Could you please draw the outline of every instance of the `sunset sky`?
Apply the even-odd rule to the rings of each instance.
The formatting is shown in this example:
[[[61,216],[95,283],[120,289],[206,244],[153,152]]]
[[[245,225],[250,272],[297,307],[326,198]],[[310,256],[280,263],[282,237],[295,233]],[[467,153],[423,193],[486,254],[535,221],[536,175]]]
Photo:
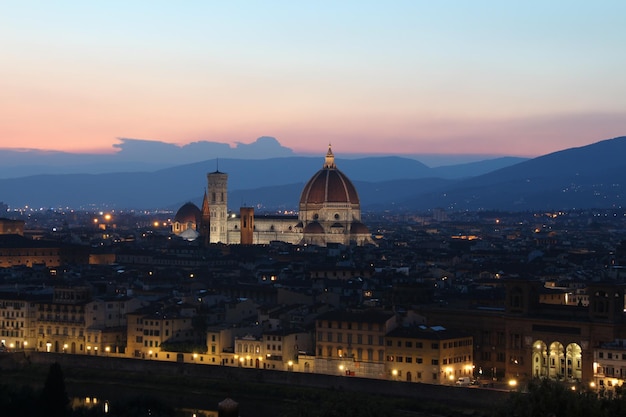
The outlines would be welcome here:
[[[301,153],[319,153],[331,141],[335,153],[403,154],[452,153],[535,156],[626,134],[626,1],[418,1],[112,1],[5,1],[0,4],[0,148],[48,149],[75,152],[113,152],[118,137],[157,140],[180,145],[203,140],[234,144],[253,142],[258,136],[275,136],[282,145]]]

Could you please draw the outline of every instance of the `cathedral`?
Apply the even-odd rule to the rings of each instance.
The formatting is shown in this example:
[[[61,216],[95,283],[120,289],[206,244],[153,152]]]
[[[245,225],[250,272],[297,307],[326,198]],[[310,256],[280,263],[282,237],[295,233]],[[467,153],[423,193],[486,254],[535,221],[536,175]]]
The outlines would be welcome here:
[[[206,244],[214,243],[233,244],[266,244],[272,241],[280,241],[293,244],[325,246],[329,244],[358,245],[374,244],[369,230],[361,221],[360,201],[355,187],[346,175],[337,168],[330,145],[322,168],[313,175],[303,188],[299,203],[299,214],[295,216],[284,215],[256,216],[252,207],[241,207],[238,213],[229,213],[227,203],[227,191],[228,174],[218,171],[207,174],[207,185],[201,209],[192,203],[187,203],[178,210],[172,224],[172,232],[187,240],[201,239]]]

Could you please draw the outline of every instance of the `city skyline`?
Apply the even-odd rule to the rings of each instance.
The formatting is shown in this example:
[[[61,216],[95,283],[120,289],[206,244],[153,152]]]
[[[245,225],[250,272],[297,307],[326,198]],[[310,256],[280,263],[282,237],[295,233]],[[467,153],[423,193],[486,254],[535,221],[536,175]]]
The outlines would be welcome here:
[[[337,154],[476,154],[532,157],[625,134],[626,85],[620,71],[626,59],[620,52],[626,33],[620,21],[626,6],[618,2],[526,2],[522,5],[482,2],[442,4],[397,1],[390,5],[373,2],[318,2],[311,4],[283,2],[226,4],[209,2],[171,3],[119,3],[42,2],[30,1],[4,5],[0,23],[0,40],[7,64],[0,67],[0,107],[0,148],[113,153],[120,138],[138,138],[182,145],[193,142],[250,143],[260,136],[271,136],[298,154],[316,153],[330,141]]]

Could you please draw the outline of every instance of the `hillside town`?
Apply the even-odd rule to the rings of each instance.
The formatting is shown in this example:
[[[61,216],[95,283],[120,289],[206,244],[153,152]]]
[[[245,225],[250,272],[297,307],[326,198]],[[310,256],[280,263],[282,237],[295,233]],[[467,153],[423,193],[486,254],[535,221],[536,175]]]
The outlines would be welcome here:
[[[292,244],[277,240],[262,244],[205,244],[201,239],[189,240],[172,232],[174,212],[115,212],[26,209],[8,212],[0,222],[0,350],[104,356],[333,375],[472,387],[508,387],[541,377],[561,381],[574,389],[590,389],[609,396],[626,378],[626,322],[625,318],[626,212],[621,210],[528,213],[447,213],[442,209],[423,214],[363,214],[363,220],[371,230],[372,244]]]

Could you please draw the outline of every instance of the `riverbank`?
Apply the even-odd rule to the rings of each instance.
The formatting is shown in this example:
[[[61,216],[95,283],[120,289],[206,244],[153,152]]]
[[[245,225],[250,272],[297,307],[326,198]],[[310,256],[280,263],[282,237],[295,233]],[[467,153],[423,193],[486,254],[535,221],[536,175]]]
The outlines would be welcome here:
[[[245,417],[305,416],[317,416],[315,412],[327,407],[334,409],[349,407],[375,411],[377,416],[414,415],[433,415],[454,416],[458,415],[489,416],[495,407],[508,397],[508,393],[472,388],[451,387],[311,374],[305,374],[204,365],[166,363],[122,358],[82,357],[71,355],[40,353],[25,355],[17,353],[10,358],[4,354],[0,360],[3,376],[14,383],[38,387],[42,385],[50,363],[59,362],[64,372],[68,394],[75,397],[96,396],[103,399],[121,400],[139,396],[152,396],[176,408],[216,409],[219,402],[228,397],[232,398],[240,404],[240,414]]]

